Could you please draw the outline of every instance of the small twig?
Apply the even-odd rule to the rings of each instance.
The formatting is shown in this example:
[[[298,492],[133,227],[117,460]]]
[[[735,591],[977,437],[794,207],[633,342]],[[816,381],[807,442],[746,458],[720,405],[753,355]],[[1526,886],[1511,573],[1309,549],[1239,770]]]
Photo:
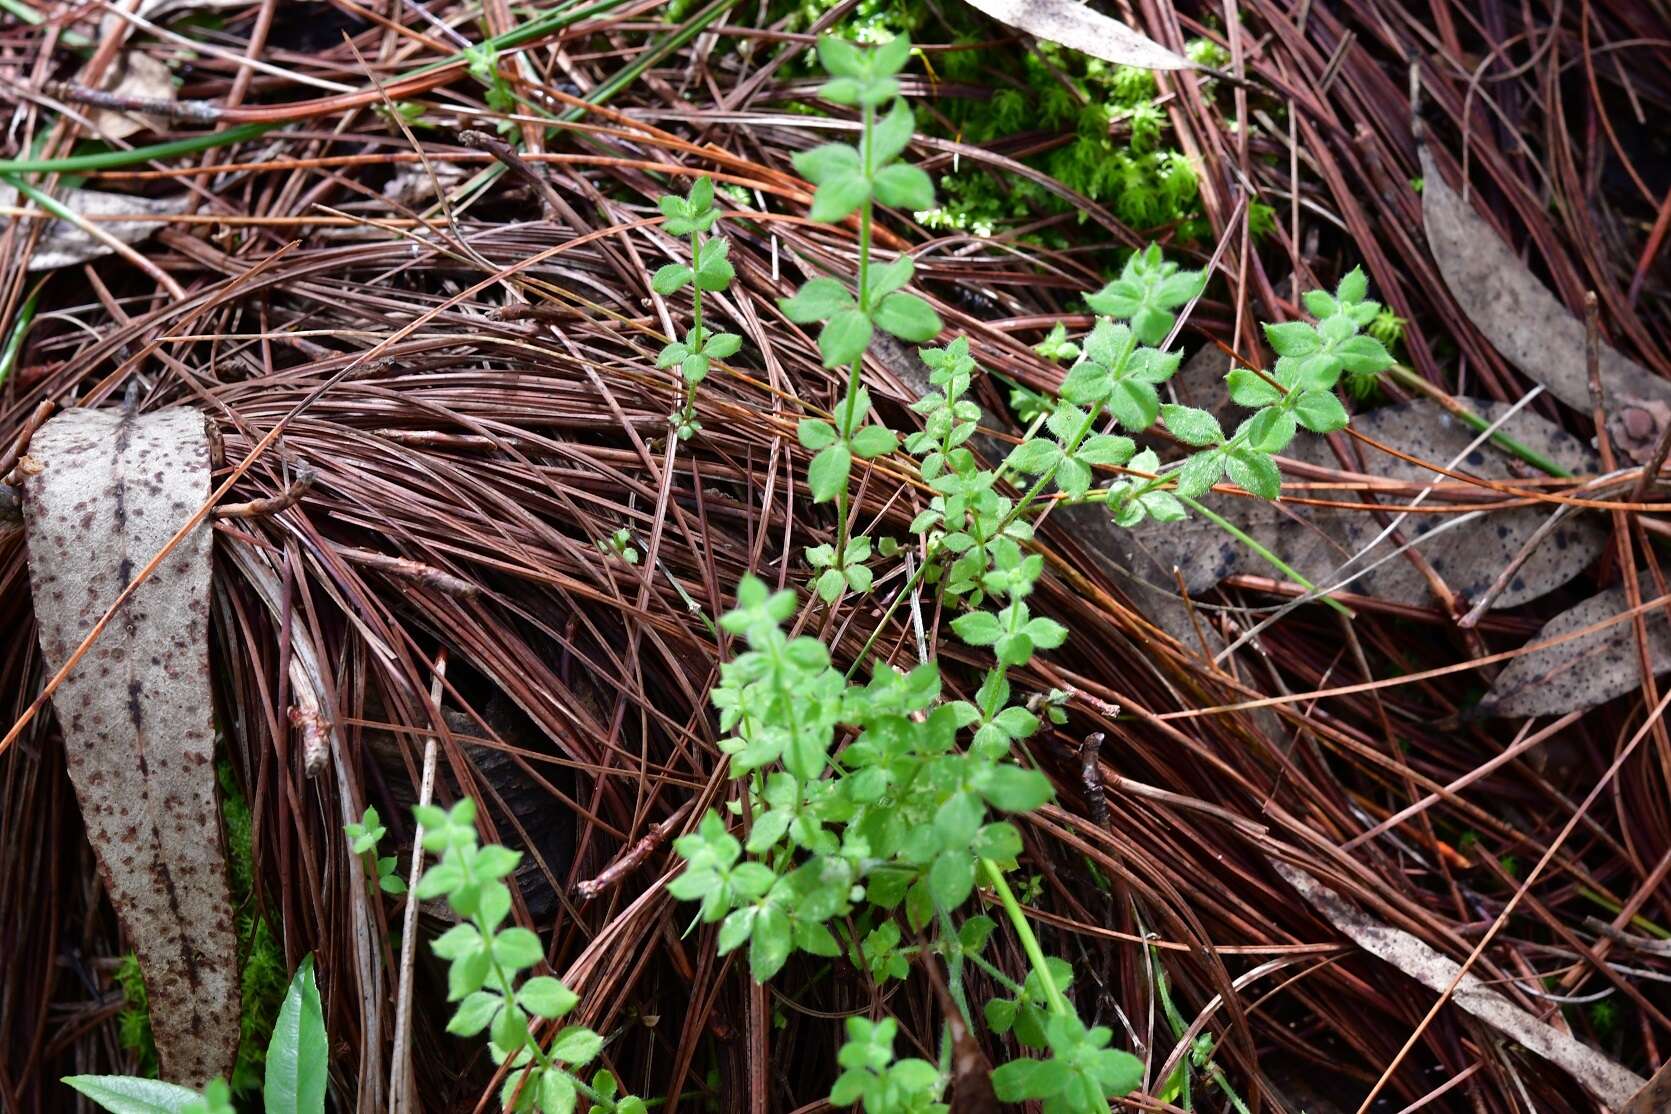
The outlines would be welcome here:
[[[1671,957],[1671,940],[1653,940],[1622,931],[1603,919],[1593,916],[1586,916],[1583,923],[1585,927],[1606,938],[1629,948],[1649,955]]]
[[[412,859],[403,918],[399,975],[397,986],[395,1027],[390,1080],[390,1114],[401,1114],[408,1109],[407,1099],[412,1087],[409,1044],[411,1024],[412,976],[414,963],[419,903],[415,895],[423,870],[423,827],[420,821],[414,828]],[[419,806],[431,804],[436,771],[438,746],[435,735],[428,735],[425,740]],[[431,688],[431,703],[439,719],[447,656],[444,650],[437,654]]]
[[[354,564],[370,568],[435,589],[444,593],[462,598],[474,598],[481,590],[478,584],[418,561],[351,547],[340,547],[335,551],[346,560]]]
[[[308,778],[315,777],[323,768],[328,752],[326,736],[327,724],[319,709],[319,705],[310,685],[302,685],[293,690],[297,702],[288,709],[288,717],[291,724],[299,729],[301,736],[304,771]]]
[[[1082,782],[1090,812],[1090,817],[1100,830],[1108,826],[1110,815],[1099,759],[1101,746],[1105,739],[1104,732],[1094,732],[1083,739],[1079,747]]]
[[[675,810],[667,819],[652,826],[648,833],[595,877],[581,882],[576,887],[576,891],[583,900],[590,900],[614,885],[639,866],[664,843],[689,810],[693,802],[687,801]]]
[[[44,89],[48,94],[60,100],[92,106],[118,112],[142,114],[201,123],[219,123],[223,117],[222,108],[210,102],[198,100],[175,101],[131,96],[99,90],[68,82],[47,82]]]
[[[227,504],[216,507],[212,515],[218,519],[237,519],[263,517],[272,515],[294,506],[311,488],[318,474],[306,464],[298,466],[296,478],[280,494],[240,503]]]
[[[26,451],[34,433],[56,409],[56,403],[51,400],[42,400],[22,425],[11,446],[0,454],[0,478],[12,482],[11,472],[16,467]]]
[[[1570,504],[1562,504],[1544,519],[1468,612],[1456,624],[1463,629],[1472,629],[1492,606],[1497,598],[1509,585],[1516,574],[1542,543],[1567,516],[1572,508]]]
[[[532,187],[541,198],[546,218],[555,222],[569,210],[542,172],[496,136],[478,130],[462,130],[456,136],[462,145],[489,153],[505,165],[507,169]]]

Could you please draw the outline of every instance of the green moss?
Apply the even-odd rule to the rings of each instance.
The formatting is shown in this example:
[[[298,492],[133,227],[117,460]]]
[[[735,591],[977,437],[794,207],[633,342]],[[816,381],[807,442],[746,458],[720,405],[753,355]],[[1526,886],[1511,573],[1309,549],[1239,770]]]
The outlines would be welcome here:
[[[230,1084],[235,1094],[250,1094],[260,1090],[264,1071],[265,1050],[289,981],[283,952],[254,902],[252,839],[252,816],[226,761],[217,762],[228,857],[228,875],[235,911],[234,921],[241,964],[241,988],[240,1045]],[[120,1044],[136,1056],[139,1074],[156,1078],[159,1068],[150,1019],[147,992],[137,957],[131,952],[124,956],[114,978],[123,991],[125,1004],[118,1018]]]
[[[940,97],[919,122],[923,131],[974,145],[991,145],[1016,134],[1039,131],[1063,133],[1063,142],[1025,160],[1071,190],[1111,209],[1121,221],[1139,230],[1170,229],[1177,242],[1202,242],[1211,235],[1199,199],[1196,174],[1184,154],[1170,146],[1170,126],[1153,72],[1093,59],[1043,42],[1031,50],[1016,46],[930,52],[924,70],[933,82],[986,86],[992,94],[984,98]],[[995,175],[964,161],[939,178],[939,206],[916,216],[926,228],[985,236],[1073,209],[1067,201],[1013,175]],[[988,30],[977,17],[956,7],[937,10],[943,21],[925,28],[930,8],[914,0],[863,0],[831,31],[861,41],[881,41],[903,32],[921,40],[971,44],[983,40]],[[788,19],[790,30],[805,30],[834,6],[836,0],[786,0],[772,6],[772,19]],[[1056,226],[1026,236],[1027,242],[1058,249],[1071,246],[1068,231]],[[1191,56],[1212,66],[1229,64],[1217,45],[1202,39],[1189,45]]]

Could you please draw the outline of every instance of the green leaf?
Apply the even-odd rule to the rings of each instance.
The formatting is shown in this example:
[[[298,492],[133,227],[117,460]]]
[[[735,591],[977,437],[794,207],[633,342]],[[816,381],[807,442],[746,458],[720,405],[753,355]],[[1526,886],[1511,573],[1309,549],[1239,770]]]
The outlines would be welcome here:
[[[1216,450],[1209,450],[1190,457],[1177,472],[1176,489],[1180,497],[1197,498],[1209,491],[1224,473],[1224,454]]]
[[[1306,392],[1299,397],[1294,406],[1294,413],[1299,422],[1312,432],[1323,434],[1345,428],[1349,423],[1349,417],[1344,407],[1332,391],[1315,390]]]
[[[825,502],[835,498],[838,493],[846,488],[851,467],[852,455],[846,444],[836,443],[828,446],[815,456],[808,470],[808,483],[815,502]]]
[[[1007,763],[987,767],[974,782],[977,789],[993,807],[1005,812],[1025,812],[1047,803],[1053,794],[1050,782],[1042,773]]]
[[[868,425],[856,432],[850,442],[853,453],[861,459],[870,459],[893,451],[897,445],[897,438],[893,431],[879,425]]]
[[[691,281],[695,274],[691,267],[683,264],[674,263],[665,265],[657,270],[652,279],[652,290],[661,295],[669,295],[681,289]]]
[[[713,359],[726,359],[734,355],[740,350],[742,343],[742,337],[736,334],[726,333],[718,333],[708,337],[703,346],[703,353]]]
[[[899,73],[908,62],[912,48],[909,37],[904,34],[899,34],[889,41],[878,46],[871,52],[870,65],[875,73],[890,75]]]
[[[179,1114],[187,1104],[201,1102],[201,1096],[191,1089],[162,1081],[139,1077],[80,1075],[63,1077],[62,1082],[91,1099],[105,1110],[117,1114]]]
[[[854,304],[853,298],[844,285],[832,277],[822,276],[808,280],[792,298],[778,300],[780,307],[790,321],[803,324],[826,320]]]
[[[816,184],[833,177],[852,174],[860,171],[862,165],[860,152],[848,144],[830,143],[796,154],[791,158],[796,171],[808,180]]]
[[[581,1026],[569,1026],[558,1033],[548,1051],[553,1058],[567,1064],[582,1065],[594,1059],[603,1046],[602,1037],[591,1029]]]
[[[1162,406],[1161,412],[1168,430],[1179,440],[1191,446],[1219,445],[1224,439],[1223,431],[1217,419],[1207,411],[1181,405],[1167,404]]]
[[[841,569],[829,568],[819,575],[815,583],[814,587],[820,599],[827,604],[832,603],[840,596],[846,584],[846,578]]]
[[[938,908],[949,912],[959,908],[972,892],[975,878],[975,863],[967,848],[943,852],[936,857],[930,869],[927,881],[930,895]]]
[[[1313,327],[1303,322],[1289,322],[1277,324],[1267,324],[1263,326],[1266,337],[1272,348],[1280,356],[1307,356],[1319,350],[1321,339]]]
[[[867,281],[869,295],[873,300],[899,289],[907,283],[914,272],[914,263],[911,256],[902,254],[885,265],[873,269]]]
[[[534,966],[544,958],[544,949],[537,935],[530,930],[519,927],[509,927],[495,935],[492,948],[495,959],[504,966],[519,970]]]
[[[834,444],[838,438],[835,428],[827,422],[814,418],[805,418],[798,421],[797,434],[800,444],[808,450],[817,451]]]
[[[954,631],[962,641],[973,646],[986,646],[994,644],[1004,631],[996,615],[987,611],[972,611],[953,620],[952,625]]]
[[[832,175],[817,187],[809,214],[812,220],[825,223],[832,223],[842,220],[859,208],[871,195],[871,182],[860,172],[855,170]]]
[[[1159,400],[1155,389],[1150,383],[1129,379],[1115,382],[1107,400],[1108,407],[1123,427],[1132,432],[1139,432],[1153,425],[1159,413]]]
[[[1231,479],[1247,491],[1266,499],[1273,500],[1279,497],[1281,481],[1280,472],[1269,456],[1255,451],[1243,451],[1229,457],[1225,464]]]
[[[923,342],[933,339],[942,329],[942,321],[926,300],[910,293],[894,292],[886,295],[874,309],[872,318],[875,325],[894,336],[910,342]]]
[[[1089,488],[1092,477],[1091,468],[1079,459],[1064,457],[1060,462],[1054,477],[1057,487],[1070,498],[1078,498],[1084,495]]]
[[[1283,396],[1282,391],[1252,371],[1244,368],[1236,368],[1229,372],[1225,379],[1231,397],[1238,405],[1249,408],[1260,408],[1279,402]]]
[[[860,358],[868,346],[873,332],[872,323],[866,315],[855,306],[840,311],[833,315],[821,331],[818,342],[825,367],[835,367],[849,364]]]
[[[1354,374],[1374,374],[1385,370],[1393,365],[1395,361],[1382,343],[1374,337],[1366,335],[1350,337],[1339,346],[1338,353],[1346,370]]]
[[[327,1040],[319,993],[314,979],[313,956],[305,958],[295,974],[280,1009],[266,1053],[263,1099],[266,1114],[323,1114],[328,1061]]]
[[[816,48],[820,63],[825,71],[832,76],[849,77],[868,76],[869,69],[861,49],[853,43],[833,35],[821,35],[817,41]]]
[[[1337,288],[1337,296],[1341,302],[1360,302],[1366,297],[1368,289],[1367,278],[1360,266],[1356,266],[1342,278]]]
[[[872,158],[875,165],[884,166],[897,157],[909,143],[914,131],[914,114],[902,97],[895,101],[890,111],[876,122],[871,134]]]
[[[558,979],[548,976],[540,976],[528,979],[517,992],[518,1002],[532,1014],[549,1020],[559,1018],[571,1010],[579,1002],[579,996],[562,984]]]
[[[1024,1100],[1049,1098],[1061,1092],[1069,1082],[1070,1072],[1066,1064],[1056,1060],[1033,1060],[1024,1059],[1006,1062],[992,1072],[991,1079],[996,1096],[1003,1102],[1020,1102]]]
[[[560,1071],[547,1071],[541,1075],[539,1082],[539,1105],[543,1114],[571,1114],[576,1108],[577,1092],[573,1082],[567,1075]]]
[[[1135,444],[1130,438],[1111,434],[1099,434],[1088,437],[1076,455],[1079,460],[1090,465],[1116,466],[1125,464],[1131,460],[1135,449]]]
[[[460,1036],[471,1037],[483,1032],[504,1005],[504,999],[497,993],[483,990],[468,994],[459,1005],[446,1027],[447,1032]]]
[[[934,193],[932,180],[927,173],[920,168],[906,163],[896,163],[884,167],[875,174],[874,185],[876,197],[882,204],[916,211],[932,208],[934,204]]]
[[[1044,438],[1032,438],[1016,445],[1006,459],[1007,465],[1015,470],[1030,474],[1041,474],[1057,463],[1061,456],[1061,449],[1056,443]]]
[[[1282,451],[1293,439],[1297,426],[1296,418],[1292,413],[1277,407],[1271,407],[1257,412],[1247,423],[1246,432],[1248,446],[1259,453],[1274,453]]]
[[[786,914],[779,906],[767,904],[761,907],[752,925],[750,951],[750,972],[757,983],[765,983],[782,968],[792,949],[792,927]]]

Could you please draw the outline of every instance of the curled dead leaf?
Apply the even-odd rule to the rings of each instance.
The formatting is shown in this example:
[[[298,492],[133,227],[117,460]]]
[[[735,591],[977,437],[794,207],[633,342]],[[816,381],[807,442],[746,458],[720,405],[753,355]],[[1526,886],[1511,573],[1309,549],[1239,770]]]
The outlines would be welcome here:
[[[186,199],[183,195],[156,199],[88,189],[70,189],[58,192],[58,200],[67,209],[79,216],[96,219],[97,227],[118,242],[131,245],[146,239],[160,229],[164,223],[153,218],[184,212]],[[31,272],[50,270],[82,263],[109,254],[113,248],[66,220],[55,220],[50,225],[29,257],[27,268]],[[16,207],[20,200],[15,189],[0,185],[0,206]]]

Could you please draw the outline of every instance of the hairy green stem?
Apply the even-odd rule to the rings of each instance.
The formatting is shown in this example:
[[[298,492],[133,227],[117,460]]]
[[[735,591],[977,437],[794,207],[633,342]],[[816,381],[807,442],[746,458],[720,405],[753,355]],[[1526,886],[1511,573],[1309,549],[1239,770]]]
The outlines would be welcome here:
[[[1291,580],[1313,592],[1318,591],[1316,586],[1272,551],[1232,523],[1193,498],[1179,495],[1180,500],[1222,530],[1236,539]],[[1327,595],[1321,595],[1319,600],[1349,618],[1355,617],[1355,613],[1345,605]]]
[[[1068,1014],[1070,1010],[1048,967],[1045,957],[1030,924],[996,862],[984,857],[979,861],[992,884],[1019,939],[1033,969],[1039,978],[1052,1012],[1058,1014]]]
[[[860,207],[860,231],[858,247],[857,301],[860,310],[868,315],[870,310],[868,282],[873,222],[873,200],[868,194]],[[850,473],[848,481],[837,493],[837,540],[835,550],[835,568],[846,569],[850,526],[850,490],[852,481]],[[851,442],[857,397],[862,375],[863,355],[862,350],[852,363],[849,373],[841,433],[844,440]],[[862,110],[861,155],[864,176],[868,183],[874,179],[872,134],[875,114],[873,106],[865,105]]]

